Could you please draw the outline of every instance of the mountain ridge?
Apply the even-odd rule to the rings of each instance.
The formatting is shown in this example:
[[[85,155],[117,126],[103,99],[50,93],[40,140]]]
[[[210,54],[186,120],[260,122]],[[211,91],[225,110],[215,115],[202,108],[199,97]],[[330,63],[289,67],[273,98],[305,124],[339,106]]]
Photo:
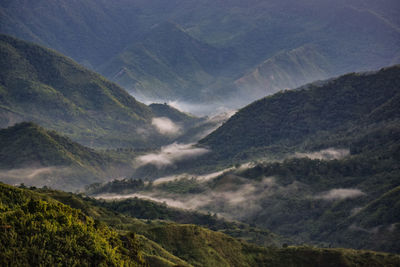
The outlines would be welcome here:
[[[277,145],[283,145],[288,147],[300,144],[305,139],[324,131],[339,131],[358,123],[377,123],[381,120],[394,119],[399,118],[392,103],[398,99],[398,93],[400,65],[395,65],[371,74],[348,74],[321,84],[312,85],[296,90],[282,91],[274,95],[256,101],[242,109],[233,116],[221,127],[203,139],[199,143],[224,154],[233,156],[240,151]],[[369,115],[372,110],[381,108],[384,103],[392,109],[391,113],[393,117],[373,117]]]

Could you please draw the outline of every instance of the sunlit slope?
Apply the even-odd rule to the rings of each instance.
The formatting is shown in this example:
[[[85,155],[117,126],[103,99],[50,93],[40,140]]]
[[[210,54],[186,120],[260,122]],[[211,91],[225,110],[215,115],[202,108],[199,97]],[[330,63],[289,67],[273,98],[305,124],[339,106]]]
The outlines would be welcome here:
[[[60,264],[73,265],[117,265],[138,266],[143,262],[134,237],[128,235],[124,237],[105,225],[95,221],[81,212],[52,199],[28,190],[24,190],[2,184],[0,184],[0,221],[2,230],[0,234],[0,261],[3,266],[18,265],[56,265]]]

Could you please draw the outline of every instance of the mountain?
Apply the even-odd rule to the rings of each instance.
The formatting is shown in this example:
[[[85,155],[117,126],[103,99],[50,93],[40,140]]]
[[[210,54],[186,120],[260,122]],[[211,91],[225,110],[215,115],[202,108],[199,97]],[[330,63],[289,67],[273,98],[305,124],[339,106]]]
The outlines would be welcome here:
[[[35,124],[23,122],[8,128],[0,130],[0,179],[5,182],[13,184],[20,183],[37,186],[49,186],[55,188],[62,188],[65,190],[72,190],[94,182],[100,182],[111,176],[123,175],[129,168],[128,164],[113,159],[109,156],[78,144],[65,137],[61,136],[54,131],[49,131]]]
[[[133,14],[137,14],[138,10],[127,1],[119,1],[118,5],[104,1],[98,1],[86,0],[77,2],[61,1],[54,2],[50,1],[43,1],[34,3],[30,3],[23,1],[8,1],[0,3],[1,13],[0,28],[2,33],[10,34],[25,40],[31,41],[54,49],[73,58],[77,61],[86,65],[94,67],[104,61],[103,57],[111,57],[125,47],[138,33],[138,25],[137,20],[133,18]],[[129,37],[125,36],[129,32]]]
[[[237,159],[245,159],[259,152],[265,155],[271,155],[276,152],[281,153],[285,151],[293,154],[296,150],[304,149],[307,144],[312,144],[317,149],[328,148],[332,146],[342,147],[348,145],[348,138],[359,138],[373,128],[378,128],[390,121],[398,122],[398,105],[400,77],[400,66],[396,65],[374,73],[350,74],[319,84],[313,84],[293,91],[282,91],[274,95],[259,100],[240,110],[218,129],[202,140],[199,143],[212,149],[221,158],[237,157]],[[340,145],[340,140],[335,143],[340,138],[344,139]],[[318,142],[321,147],[317,147]]]
[[[251,98],[260,97],[272,94],[282,89],[296,88],[300,86],[314,81],[328,78],[332,67],[326,57],[319,52],[317,48],[311,45],[305,45],[298,48],[285,52],[280,53],[266,60],[249,73],[238,79],[233,83],[243,95],[252,94]]]
[[[40,190],[22,189],[0,184],[1,209],[5,211],[0,214],[1,226],[4,230],[0,232],[2,246],[0,248],[1,261],[3,265],[18,264],[85,264],[143,266],[147,264],[154,266],[262,266],[268,265],[279,266],[297,265],[306,266],[372,266],[389,266],[398,264],[400,260],[397,255],[381,253],[340,249],[321,249],[310,247],[262,248],[195,225],[182,225],[171,223],[150,222],[146,223],[90,204],[90,201],[81,201],[73,195],[67,196],[64,192],[57,193]],[[74,203],[79,209],[63,204],[51,197],[51,195],[65,196],[64,201]],[[135,234],[131,228],[141,229],[146,235]],[[87,214],[94,211],[94,218]]]
[[[72,139],[88,146],[103,147],[137,146],[141,147],[153,146],[170,142],[170,137],[164,136],[157,131],[152,124],[153,114],[151,108],[137,101],[124,90],[101,76],[86,69],[67,58],[51,50],[7,36],[1,34],[0,41],[1,48],[0,99],[0,127],[6,127],[22,121],[32,121],[50,129],[55,130],[66,135]],[[154,139],[148,144],[149,138]]]
[[[227,50],[215,48],[190,36],[188,33],[177,24],[170,22],[165,22],[154,26],[151,30],[144,38],[130,46],[123,51],[116,57],[99,69],[100,73],[110,78],[125,88],[136,96],[143,98],[158,99],[191,99],[192,101],[200,96],[203,98],[206,97],[200,90],[206,87],[220,79],[224,76],[224,67],[232,65],[233,55]]]
[[[102,73],[143,97],[174,99],[209,103],[211,99],[221,106],[229,99],[236,108],[260,96],[260,88],[269,87],[270,79],[256,79],[257,88],[248,95],[255,95],[250,99],[242,99],[243,94],[238,97],[235,81],[241,81],[240,87],[251,90],[254,81],[252,73],[262,70],[262,77],[272,77],[279,67],[280,81],[275,84],[280,89],[296,87],[289,75],[298,74],[306,82],[317,79],[340,75],[348,72],[371,70],[399,63],[400,55],[399,45],[400,33],[399,8],[396,0],[385,0],[380,2],[355,0],[350,3],[344,0],[332,2],[326,1],[291,0],[262,2],[257,0],[248,1],[244,4],[238,1],[223,3],[208,0],[196,1],[136,1],[118,0],[111,3],[100,0],[88,0],[76,2],[60,0],[56,3],[46,0],[33,4],[19,0],[0,3],[0,31],[53,48]],[[276,61],[288,56],[296,67]],[[304,47],[311,45],[317,52],[304,52]],[[262,67],[267,60],[267,66],[274,65],[272,69]]]

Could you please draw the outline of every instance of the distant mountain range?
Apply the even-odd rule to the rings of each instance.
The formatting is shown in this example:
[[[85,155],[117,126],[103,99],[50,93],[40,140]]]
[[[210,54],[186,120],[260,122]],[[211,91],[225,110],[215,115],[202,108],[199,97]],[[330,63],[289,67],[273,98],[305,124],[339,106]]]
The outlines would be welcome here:
[[[235,63],[235,54],[225,49],[219,49],[211,46],[192,37],[178,25],[170,22],[166,22],[155,26],[139,41],[129,46],[116,57],[106,64],[101,66],[98,71],[107,77],[121,85],[136,96],[146,99],[189,99],[194,101],[196,97],[207,98],[207,95],[200,90],[209,86],[218,80],[222,80],[224,75],[224,69]],[[208,96],[211,100],[214,94]]]
[[[142,99],[156,98],[161,100],[176,99],[193,102],[215,102],[225,106],[228,99],[237,107],[282,89],[297,87],[302,84],[350,72],[376,69],[400,62],[400,27],[398,2],[394,0],[376,1],[309,1],[277,0],[265,2],[253,0],[243,3],[232,1],[222,4],[211,0],[195,1],[133,1],[119,0],[108,3],[98,0],[88,0],[76,2],[64,1],[57,3],[46,1],[28,4],[18,0],[0,4],[0,31],[53,48],[100,72],[108,78],[115,81]]]

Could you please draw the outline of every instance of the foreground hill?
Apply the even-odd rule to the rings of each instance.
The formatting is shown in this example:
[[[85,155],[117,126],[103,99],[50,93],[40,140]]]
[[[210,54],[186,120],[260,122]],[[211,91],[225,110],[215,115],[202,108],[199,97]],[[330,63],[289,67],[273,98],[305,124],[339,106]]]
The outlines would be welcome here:
[[[26,183],[27,185],[42,186],[46,185],[52,187],[67,190],[77,189],[89,183],[103,181],[109,176],[117,176],[122,174],[129,169],[129,165],[114,160],[104,154],[99,153],[91,149],[78,144],[65,137],[61,136],[53,131],[48,131],[37,125],[32,123],[21,123],[9,128],[0,130],[0,169],[2,169],[0,176],[1,181],[13,184]]]
[[[3,265],[28,264],[68,264],[125,265],[132,266],[148,264],[155,266],[261,266],[269,265],[278,266],[296,265],[301,266],[394,266],[400,262],[399,256],[380,253],[338,249],[318,249],[310,247],[266,248],[253,246],[222,234],[192,225],[163,224],[156,226],[147,225],[147,237],[121,231],[116,231],[102,222],[89,217],[82,211],[74,209],[55,200],[48,196],[25,189],[20,189],[0,184],[1,210],[0,221],[3,229],[0,233],[2,246],[0,247],[1,261]],[[111,218],[125,220],[125,229],[136,220],[134,219],[96,208],[100,213]],[[135,227],[146,227],[145,223],[137,222]]]
[[[0,35],[1,52],[0,92],[0,127],[5,127],[21,121],[33,121],[47,128],[59,131],[67,135],[76,141],[93,146],[109,146],[129,143],[133,144],[142,143],[144,139],[135,132],[140,127],[145,127],[151,122],[152,114],[148,107],[138,102],[121,88],[114,84],[109,82],[99,75],[85,69],[69,59],[51,50],[4,35]]]
[[[272,155],[273,153],[292,152],[298,151],[308,145],[308,149],[315,148],[320,145],[319,149],[335,146],[343,147],[349,145],[349,138],[360,138],[374,129],[379,130],[381,126],[390,122],[397,123],[399,119],[400,67],[399,65],[383,69],[375,73],[357,74],[350,74],[325,82],[321,85],[315,84],[292,91],[284,91],[257,101],[242,109],[233,116],[220,128],[203,139],[199,143],[210,148],[216,153],[218,158],[238,157],[238,159],[245,159],[259,152],[265,155]]]
[[[115,266],[123,264],[130,266],[139,266],[143,263],[133,235],[122,236],[108,227],[95,221],[81,212],[52,199],[36,193],[0,184],[0,213],[1,232],[0,261],[3,266],[56,265],[60,264],[73,265],[110,265]]]

